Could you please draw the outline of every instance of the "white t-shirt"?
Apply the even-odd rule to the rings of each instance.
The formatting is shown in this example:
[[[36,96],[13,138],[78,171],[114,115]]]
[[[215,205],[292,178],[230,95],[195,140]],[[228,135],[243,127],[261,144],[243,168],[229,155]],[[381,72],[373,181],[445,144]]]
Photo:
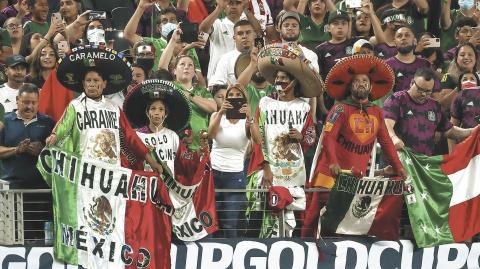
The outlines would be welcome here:
[[[316,71],[318,74],[319,72],[318,57],[316,53],[309,49],[299,44],[299,46],[302,50],[305,56],[311,63],[313,67]]]
[[[5,112],[6,113],[12,112],[13,110],[17,109],[16,96],[17,98],[19,89],[14,89],[8,86],[7,83],[3,83],[5,84],[0,85],[0,103],[4,106]]]
[[[209,79],[208,84],[209,86],[216,85],[232,85],[236,83],[235,70],[235,64],[237,59],[241,53],[236,49],[228,52],[221,57],[214,71],[214,75]]]
[[[120,165],[120,119],[121,115],[119,107],[109,101],[103,97],[99,102],[86,97],[84,92],[78,97],[71,102],[69,106],[73,106],[75,115],[75,124],[77,134],[72,134],[71,137],[77,137],[80,145],[79,147],[82,157],[90,160],[101,161],[111,164]]]
[[[289,125],[301,132],[306,124],[311,105],[299,98],[289,101],[281,101],[273,99],[269,97],[264,97],[260,99],[258,108],[260,116],[259,120],[260,130],[263,136],[263,151],[265,160],[269,161],[273,176],[273,185],[277,186],[292,187],[305,185],[306,175],[303,151],[300,143],[290,143],[288,137]]]
[[[174,165],[175,157],[177,153],[179,145],[179,138],[177,134],[173,131],[169,129],[164,127],[159,132],[153,133],[142,133],[137,131],[137,134],[142,142],[147,146],[151,146],[155,148],[155,152],[156,152],[161,161],[165,161],[168,167],[174,175]],[[145,170],[152,171],[150,167],[146,163]]]
[[[210,59],[208,67],[207,79],[209,80],[213,75],[221,56],[230,51],[235,49],[235,44],[233,39],[234,33],[234,23],[226,17],[224,18],[215,20],[213,26],[213,30],[209,37],[210,43],[210,49],[209,51]],[[246,19],[246,15],[242,13],[240,20]]]
[[[103,96],[107,99],[107,100],[118,106],[119,108],[123,110],[123,104],[125,100],[125,98],[122,92],[118,92],[113,94]]]
[[[244,155],[246,151],[249,140],[247,137],[245,127],[245,119],[240,119],[236,124],[232,124],[224,115],[221,119],[217,134],[213,139],[212,151],[210,155],[212,168],[218,171],[227,172],[239,172],[244,170]]]

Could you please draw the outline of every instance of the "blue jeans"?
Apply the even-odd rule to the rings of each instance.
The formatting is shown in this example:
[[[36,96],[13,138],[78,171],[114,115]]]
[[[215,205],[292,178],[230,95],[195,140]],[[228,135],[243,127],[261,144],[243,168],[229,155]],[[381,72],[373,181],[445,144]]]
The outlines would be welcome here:
[[[241,218],[243,218],[246,205],[246,199],[245,192],[216,192],[216,207],[219,225],[222,230],[217,233],[218,237],[231,238],[238,237],[239,232],[238,231],[242,226],[242,222]],[[245,190],[246,186],[246,177],[244,172],[224,172],[213,170],[213,176],[216,189],[238,189]]]

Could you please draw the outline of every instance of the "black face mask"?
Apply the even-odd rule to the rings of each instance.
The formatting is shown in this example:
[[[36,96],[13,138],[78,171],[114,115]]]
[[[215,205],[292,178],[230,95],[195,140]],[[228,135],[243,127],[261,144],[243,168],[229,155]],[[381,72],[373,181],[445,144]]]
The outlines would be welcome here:
[[[252,76],[251,80],[258,84],[260,84],[266,81],[266,80],[263,76],[259,75],[257,74],[259,73],[254,73]]]
[[[427,58],[433,55],[436,51],[434,48],[425,48],[421,53],[421,54],[423,58]]]
[[[136,60],[136,64],[142,67],[146,71],[147,75],[153,67],[154,65],[154,58],[137,58]]]

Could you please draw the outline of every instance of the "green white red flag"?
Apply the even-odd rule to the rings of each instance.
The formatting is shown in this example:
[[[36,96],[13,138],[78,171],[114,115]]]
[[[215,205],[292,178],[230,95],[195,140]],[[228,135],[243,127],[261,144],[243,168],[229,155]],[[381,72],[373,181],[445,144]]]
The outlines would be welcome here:
[[[403,201],[403,181],[392,180],[385,178],[358,178],[352,175],[346,174],[340,174],[336,179],[333,187],[330,193],[327,205],[321,212],[321,218],[318,231],[322,230],[331,233],[354,235],[370,235],[389,240],[397,240],[399,236],[400,215]]]
[[[413,153],[408,149],[401,152],[400,158],[410,177],[405,181],[406,187],[405,199],[409,213],[410,220],[416,243],[420,247],[428,247],[448,243],[465,241],[480,232],[480,155],[479,130],[477,129],[470,137],[456,147],[454,151],[448,155],[430,157]]]

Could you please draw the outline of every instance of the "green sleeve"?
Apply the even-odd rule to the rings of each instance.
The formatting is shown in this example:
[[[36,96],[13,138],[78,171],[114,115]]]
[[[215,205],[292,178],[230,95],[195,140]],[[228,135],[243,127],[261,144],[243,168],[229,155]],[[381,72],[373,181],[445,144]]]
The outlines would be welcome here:
[[[76,112],[72,104],[70,104],[65,111],[61,119],[55,128],[55,132],[57,137],[57,141],[61,140],[67,136],[71,135],[74,125],[76,116]]]
[[[346,5],[344,0],[340,1],[335,4],[337,9],[342,11],[346,11]]]
[[[195,70],[201,70],[201,68],[198,56],[195,50],[195,49],[191,48],[189,52],[189,56],[191,56],[193,60],[195,68]]]
[[[11,41],[9,33],[4,29],[0,28],[0,36],[2,48],[3,46],[10,47],[11,47]]]
[[[23,27],[24,35],[25,35],[31,32],[31,21],[27,21],[27,23],[26,21]]]

